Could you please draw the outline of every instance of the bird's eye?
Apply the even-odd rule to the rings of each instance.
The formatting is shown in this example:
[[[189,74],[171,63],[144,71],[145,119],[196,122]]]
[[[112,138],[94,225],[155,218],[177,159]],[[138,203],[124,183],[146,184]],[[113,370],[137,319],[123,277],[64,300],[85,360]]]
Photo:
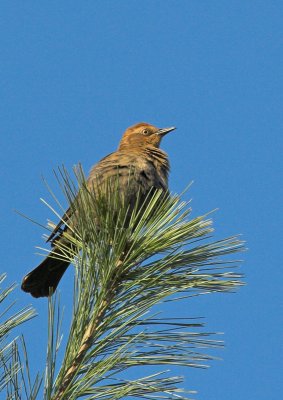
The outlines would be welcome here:
[[[149,135],[150,133],[151,132],[147,129],[144,129],[142,132],[143,135]]]

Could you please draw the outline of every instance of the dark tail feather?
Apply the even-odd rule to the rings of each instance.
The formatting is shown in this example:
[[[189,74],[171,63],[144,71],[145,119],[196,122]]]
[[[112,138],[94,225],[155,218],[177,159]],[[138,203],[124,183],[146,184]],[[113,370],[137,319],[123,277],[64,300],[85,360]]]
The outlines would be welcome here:
[[[37,267],[25,276],[23,279],[21,287],[24,292],[30,293],[34,297],[45,297],[49,296],[49,288],[52,288],[53,294],[56,289],[59,283],[59,282],[70,263],[68,261],[60,260],[47,256],[38,267]]]

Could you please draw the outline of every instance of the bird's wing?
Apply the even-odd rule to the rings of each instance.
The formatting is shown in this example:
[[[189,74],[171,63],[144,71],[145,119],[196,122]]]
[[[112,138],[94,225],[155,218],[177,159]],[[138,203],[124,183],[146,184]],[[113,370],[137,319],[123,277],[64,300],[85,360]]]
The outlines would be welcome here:
[[[139,189],[143,189],[147,190],[149,186],[155,186],[153,182],[146,182],[146,187],[143,187],[142,176],[138,177],[142,172],[143,166],[147,168],[147,164],[137,152],[116,151],[116,152],[110,154],[93,167],[90,172],[87,182],[88,189],[94,192],[100,193],[108,190],[108,187],[114,190],[118,190],[122,193],[127,194],[131,197],[135,197],[139,191]]]
[[[61,234],[66,228],[66,224],[70,219],[73,213],[73,211],[71,207],[69,207],[62,217],[49,236],[46,241],[47,242],[52,242],[56,237],[56,236]],[[106,161],[106,164],[109,157],[111,158],[113,153],[112,153],[107,156],[103,158],[100,162],[93,167],[92,166],[91,173],[93,175],[101,175],[103,171],[104,162]]]
[[[56,236],[64,231],[66,226],[66,222],[68,222],[72,214],[72,210],[71,207],[69,207],[62,217],[59,222],[53,230],[47,239],[46,242],[52,242]]]
[[[115,183],[115,179],[118,179],[119,186],[118,190],[125,193],[128,191],[129,200],[134,203],[139,192],[146,195],[152,187],[165,190],[167,189],[167,172],[162,173],[158,172],[152,161],[138,152],[133,150],[130,154],[128,151],[117,151],[108,155],[99,161],[91,170],[87,182],[87,186],[90,191],[96,192],[97,189],[98,192],[105,190],[105,184],[110,183]],[[63,232],[74,211],[73,207],[70,207],[63,216],[46,241],[51,242]]]

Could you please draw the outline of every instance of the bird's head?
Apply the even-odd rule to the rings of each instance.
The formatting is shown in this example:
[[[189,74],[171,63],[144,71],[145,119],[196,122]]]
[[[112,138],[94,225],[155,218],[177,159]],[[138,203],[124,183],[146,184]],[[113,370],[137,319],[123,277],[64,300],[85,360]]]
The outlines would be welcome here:
[[[163,137],[168,133],[176,129],[175,127],[163,128],[161,129],[147,123],[142,122],[128,128],[124,133],[119,146],[119,150],[135,148],[135,147],[140,148],[145,148],[151,146],[158,148]]]

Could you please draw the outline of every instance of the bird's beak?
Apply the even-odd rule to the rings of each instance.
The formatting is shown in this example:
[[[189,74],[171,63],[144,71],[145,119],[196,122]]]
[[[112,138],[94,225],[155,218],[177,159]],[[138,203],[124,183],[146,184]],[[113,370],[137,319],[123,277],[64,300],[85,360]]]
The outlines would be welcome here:
[[[176,127],[170,127],[168,128],[164,128],[160,129],[155,133],[158,135],[163,136],[172,131],[176,129]]]

